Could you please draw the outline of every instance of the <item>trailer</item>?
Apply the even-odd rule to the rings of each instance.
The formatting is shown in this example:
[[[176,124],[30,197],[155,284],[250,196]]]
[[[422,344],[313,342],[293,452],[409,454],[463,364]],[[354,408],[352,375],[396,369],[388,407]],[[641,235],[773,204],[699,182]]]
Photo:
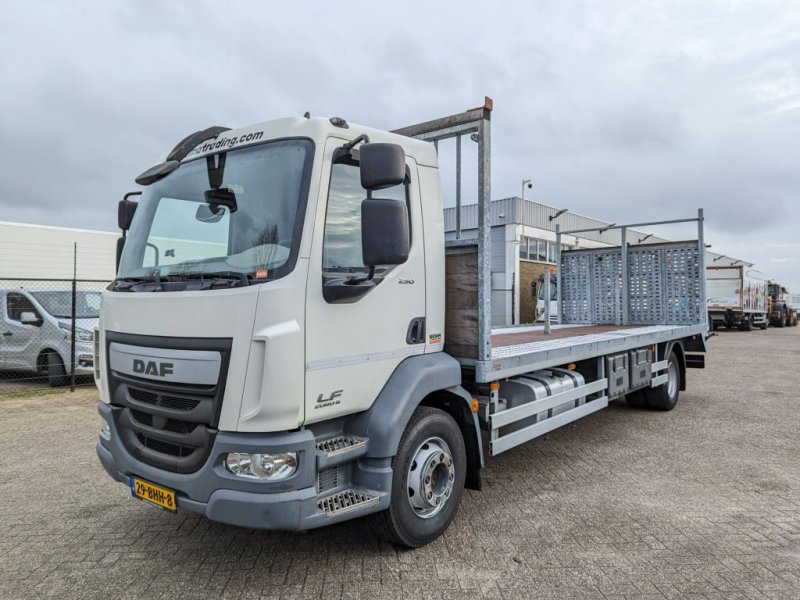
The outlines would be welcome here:
[[[703,368],[708,329],[705,312],[703,214],[670,222],[695,222],[697,240],[628,247],[622,225],[620,248],[561,251],[560,237],[576,231],[557,231],[557,323],[493,330],[491,324],[490,222],[491,100],[479,108],[390,132],[367,128],[336,118],[281,119],[234,131],[215,126],[187,137],[161,162],[136,178],[146,188],[139,203],[124,199],[117,212],[124,235],[118,275],[104,295],[95,345],[99,408],[104,424],[97,446],[98,458],[111,477],[125,484],[133,497],[170,511],[189,510],[234,526],[278,530],[305,530],[369,515],[378,534],[413,548],[437,539],[454,519],[464,488],[479,490],[484,461],[623,399],[633,405],[658,410],[673,410],[687,384],[687,368]],[[445,241],[437,145],[448,138],[456,141],[457,215],[461,205],[461,139],[478,142],[478,239]],[[209,242],[226,247],[218,257],[192,249]]]
[[[742,265],[732,266],[708,266],[706,275],[708,290],[708,314],[709,322],[713,329],[723,326],[748,331],[756,327],[766,329],[768,325],[769,300],[767,276],[754,268]]]

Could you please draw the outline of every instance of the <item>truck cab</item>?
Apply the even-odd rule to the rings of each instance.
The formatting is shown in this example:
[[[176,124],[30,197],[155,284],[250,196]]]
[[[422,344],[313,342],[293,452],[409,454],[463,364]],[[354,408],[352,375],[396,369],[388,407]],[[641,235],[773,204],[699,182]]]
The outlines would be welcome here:
[[[373,439],[367,456],[366,443],[373,415],[387,409],[375,401],[403,360],[416,356],[433,377],[446,365],[451,374],[458,363],[442,359],[444,240],[443,216],[435,150],[431,144],[333,119],[289,118],[222,133],[210,140],[196,138],[186,155],[158,165],[139,179],[148,184],[128,225],[117,278],[104,294],[98,341],[98,383],[101,397],[100,412],[107,424],[96,451],[111,476],[128,484],[133,477],[174,490],[173,505],[206,513],[210,518],[243,526],[295,529],[324,525],[359,507],[376,511],[387,507],[393,439]],[[317,501],[341,493],[325,505]]]

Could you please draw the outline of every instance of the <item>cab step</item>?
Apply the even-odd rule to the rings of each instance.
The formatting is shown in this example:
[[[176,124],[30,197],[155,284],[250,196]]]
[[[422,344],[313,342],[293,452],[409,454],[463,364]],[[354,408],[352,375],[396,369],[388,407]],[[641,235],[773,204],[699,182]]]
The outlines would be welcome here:
[[[367,450],[368,438],[364,438],[348,435],[341,435],[335,437],[319,441],[316,446],[317,450],[316,456],[318,470],[324,469],[351,461],[365,454]]]
[[[343,514],[364,509],[376,504],[380,501],[380,495],[375,492],[364,490],[348,489],[318,500],[317,503],[318,508],[323,511],[328,518],[333,518]]]

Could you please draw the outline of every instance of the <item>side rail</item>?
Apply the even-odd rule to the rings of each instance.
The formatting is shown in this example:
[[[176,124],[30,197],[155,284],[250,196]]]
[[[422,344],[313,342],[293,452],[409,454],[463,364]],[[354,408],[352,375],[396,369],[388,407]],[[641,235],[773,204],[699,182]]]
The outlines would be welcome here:
[[[608,381],[605,377],[594,381],[532,401],[487,416],[490,430],[490,454],[494,456],[607,407],[610,399],[607,394]],[[504,382],[505,386],[530,384],[534,386],[543,379],[544,373],[537,372],[528,377],[521,377]],[[508,399],[500,397],[500,384],[494,383],[492,386],[489,406],[507,406]]]

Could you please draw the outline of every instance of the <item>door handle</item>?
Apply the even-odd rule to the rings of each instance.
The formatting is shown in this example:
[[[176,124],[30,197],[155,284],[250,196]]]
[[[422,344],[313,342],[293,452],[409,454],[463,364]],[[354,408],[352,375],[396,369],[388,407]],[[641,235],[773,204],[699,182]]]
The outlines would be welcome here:
[[[13,333],[8,331],[1,334],[5,337],[9,337],[13,335]]]

